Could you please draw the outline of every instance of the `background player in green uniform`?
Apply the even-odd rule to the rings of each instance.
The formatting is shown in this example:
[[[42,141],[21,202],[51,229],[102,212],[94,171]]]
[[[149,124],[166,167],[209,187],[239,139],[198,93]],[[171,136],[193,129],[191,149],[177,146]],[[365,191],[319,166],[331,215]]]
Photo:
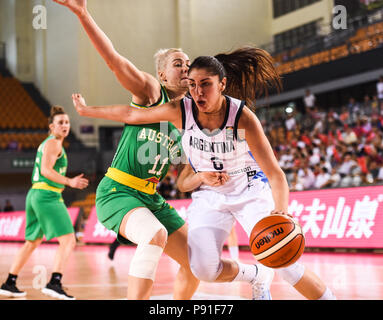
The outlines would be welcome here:
[[[54,259],[52,276],[50,281],[42,292],[55,298],[68,299],[75,299],[62,289],[61,280],[65,265],[76,243],[73,226],[66,207],[60,194],[66,185],[73,188],[82,189],[88,186],[88,180],[81,174],[72,178],[65,177],[67,169],[67,156],[62,145],[65,137],[69,134],[70,128],[69,118],[62,108],[56,106],[51,108],[51,114],[48,121],[49,125],[50,135],[42,142],[37,151],[32,177],[32,187],[29,191],[26,200],[26,224],[25,237],[26,241],[17,254],[10,269],[7,281],[1,285],[0,294],[11,297],[22,297],[27,294],[16,287],[17,276],[33,252],[42,241],[44,234],[47,240],[57,237],[59,246]]]
[[[128,299],[148,299],[151,293],[156,266],[163,251],[181,265],[175,281],[174,299],[190,299],[198,287],[199,280],[195,278],[190,269],[187,251],[187,226],[174,209],[170,207],[156,191],[156,185],[167,173],[169,164],[177,161],[180,154],[179,137],[171,124],[161,127],[159,123],[142,126],[125,126],[119,145],[111,166],[97,189],[96,203],[98,218],[107,228],[115,231],[122,242],[125,237],[138,245],[130,266],[128,290]],[[76,15],[93,44],[122,85],[132,93],[134,106],[138,107],[155,106],[171,100],[183,98],[188,88],[187,74],[189,61],[188,56],[179,49],[160,50],[155,56],[158,79],[147,73],[137,69],[130,61],[118,53],[109,39],[97,25],[87,10],[86,0],[53,0],[67,7]]]

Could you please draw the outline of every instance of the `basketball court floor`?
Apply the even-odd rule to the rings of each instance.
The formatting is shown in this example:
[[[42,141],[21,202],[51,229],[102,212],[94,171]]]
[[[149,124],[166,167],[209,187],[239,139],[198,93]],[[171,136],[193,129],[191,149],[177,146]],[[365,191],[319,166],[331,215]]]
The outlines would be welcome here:
[[[122,246],[117,249],[113,262],[107,257],[108,245],[85,245],[77,246],[70,259],[63,277],[63,285],[70,294],[81,300],[117,300],[126,298],[126,293],[129,264],[134,252],[134,247]],[[339,300],[383,300],[383,254],[369,253],[318,253],[308,252],[303,254],[301,262],[317,274],[331,288]],[[12,300],[28,299],[28,300],[49,300],[52,299],[42,294],[39,289],[50,279],[51,267],[57,244],[42,244],[33,254],[20,274],[17,282],[20,289],[27,291],[27,297]],[[236,282],[230,283],[210,283],[202,282],[192,299],[199,300],[238,300],[251,298],[251,289],[248,284]],[[178,267],[176,263],[164,254],[160,261],[153,290],[152,300],[167,300],[172,299],[173,284]],[[5,281],[14,256],[23,243],[0,242],[0,283]],[[289,285],[276,275],[271,286],[272,299],[281,300],[300,300],[305,299]],[[254,259],[249,251],[240,251],[240,260],[245,263],[255,263]],[[224,257],[229,257],[228,251],[224,251]],[[1,296],[0,300],[9,299]]]

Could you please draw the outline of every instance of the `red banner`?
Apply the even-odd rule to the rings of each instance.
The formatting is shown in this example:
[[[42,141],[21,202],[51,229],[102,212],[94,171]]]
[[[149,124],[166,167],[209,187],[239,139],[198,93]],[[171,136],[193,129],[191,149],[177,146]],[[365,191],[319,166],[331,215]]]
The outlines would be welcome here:
[[[116,238],[116,233],[107,229],[98,221],[96,211],[95,205],[92,209],[86,224],[82,241],[86,243],[109,243],[113,242]]]
[[[0,213],[0,240],[13,241],[25,241],[25,211],[15,211],[13,212],[6,212]],[[74,225],[76,220],[79,213],[79,208],[74,207],[72,208],[68,208],[68,211],[71,218],[72,224]],[[48,242],[53,242],[58,241],[54,238]]]
[[[365,187],[341,189],[332,189],[295,192],[290,193],[290,200],[289,211],[300,223],[305,234],[306,242],[306,247],[351,248],[383,248],[383,186],[375,186],[373,187]],[[95,208],[93,208],[86,225],[83,242],[111,243],[116,237],[115,233],[106,229],[97,219]],[[174,207],[185,220],[186,212],[191,199],[168,201]],[[239,245],[248,245],[248,237],[238,222],[235,227],[237,232]]]
[[[306,247],[350,248],[383,248],[383,186],[374,186],[372,187],[365,187],[308,191],[291,193],[290,198],[289,212],[298,219],[305,234],[306,242]]]

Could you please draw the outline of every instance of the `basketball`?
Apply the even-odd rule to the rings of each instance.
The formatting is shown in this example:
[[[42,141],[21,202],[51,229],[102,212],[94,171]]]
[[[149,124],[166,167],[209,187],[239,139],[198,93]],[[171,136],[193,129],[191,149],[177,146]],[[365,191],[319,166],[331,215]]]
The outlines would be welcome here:
[[[252,230],[250,237],[250,247],[255,259],[267,267],[278,268],[286,267],[297,261],[303,253],[305,245],[305,239],[300,225],[291,218],[284,215],[271,215],[264,218],[257,223]]]

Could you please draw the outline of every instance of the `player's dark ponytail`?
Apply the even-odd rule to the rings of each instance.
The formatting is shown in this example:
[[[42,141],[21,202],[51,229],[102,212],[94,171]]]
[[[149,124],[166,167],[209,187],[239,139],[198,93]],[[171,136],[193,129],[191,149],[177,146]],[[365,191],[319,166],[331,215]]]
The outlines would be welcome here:
[[[279,92],[282,88],[281,78],[273,64],[273,59],[267,51],[254,47],[246,46],[229,53],[222,53],[215,56],[202,56],[195,59],[190,67],[189,72],[193,69],[204,69],[214,75],[219,75],[220,80],[227,76],[227,82],[224,94],[234,97],[238,99],[245,100],[248,107],[255,107],[255,100],[264,94],[267,96],[270,87],[275,87]]]

